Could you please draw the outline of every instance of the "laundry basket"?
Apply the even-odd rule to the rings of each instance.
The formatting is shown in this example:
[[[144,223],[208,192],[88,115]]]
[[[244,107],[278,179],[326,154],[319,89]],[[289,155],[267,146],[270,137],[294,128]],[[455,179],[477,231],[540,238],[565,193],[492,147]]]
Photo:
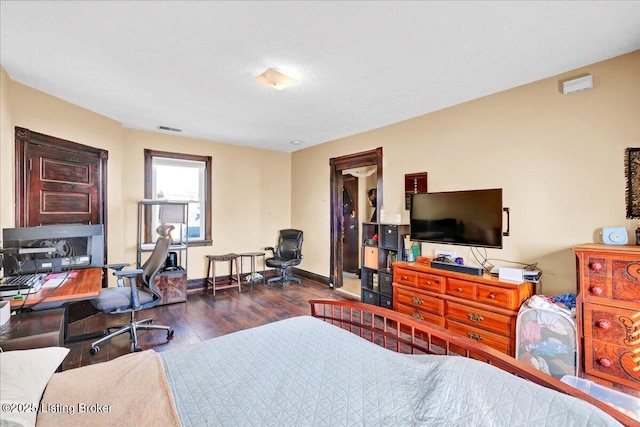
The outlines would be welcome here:
[[[575,317],[570,310],[561,307],[548,301],[545,297],[534,295],[521,306],[517,319],[516,336],[516,358],[535,367],[540,370],[557,378],[561,378],[566,375],[577,376],[579,359],[577,343],[577,334],[575,322]]]

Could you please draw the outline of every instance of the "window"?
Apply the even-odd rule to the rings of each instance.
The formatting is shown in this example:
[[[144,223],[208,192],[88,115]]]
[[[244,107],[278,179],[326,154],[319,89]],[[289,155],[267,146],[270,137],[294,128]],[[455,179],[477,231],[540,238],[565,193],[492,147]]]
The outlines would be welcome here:
[[[190,245],[202,245],[211,244],[211,204],[210,200],[211,178],[211,157],[164,152],[146,149],[145,154],[145,198],[155,200],[189,201],[189,212],[186,231]],[[146,230],[147,236],[152,235],[152,230],[159,225],[159,221],[144,221],[151,226]],[[154,213],[152,218],[158,218],[158,214]],[[179,236],[183,238],[187,236]]]

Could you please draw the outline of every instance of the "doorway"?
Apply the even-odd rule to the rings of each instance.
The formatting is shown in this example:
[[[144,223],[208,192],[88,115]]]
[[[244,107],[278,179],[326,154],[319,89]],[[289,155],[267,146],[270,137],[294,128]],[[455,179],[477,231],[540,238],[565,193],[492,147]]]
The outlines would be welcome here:
[[[367,167],[372,171],[371,176],[375,173],[373,188],[375,188],[377,195],[375,208],[377,212],[382,204],[382,147],[373,150],[330,159],[331,175],[330,174],[331,229],[330,288],[341,288],[344,283],[343,271],[350,271],[345,269],[345,250],[354,250],[350,247],[345,248],[345,238],[352,223],[346,226],[345,216],[350,216],[350,212],[345,213],[345,182],[348,187],[353,185],[352,180],[349,176],[356,176],[358,169]],[[367,181],[359,179],[357,184],[359,205],[358,215],[355,219],[357,223],[355,234],[355,247],[358,251],[357,259],[359,271],[360,257],[359,253],[361,244],[359,236],[359,225],[364,222],[361,218],[365,211]],[[347,260],[354,256],[347,254]],[[352,269],[352,265],[346,265],[347,268]]]
[[[339,289],[349,297],[355,299],[361,299],[361,275],[362,253],[362,223],[376,222],[375,213],[375,194],[377,185],[376,166],[372,165],[342,171],[343,175],[343,256],[342,285]]]

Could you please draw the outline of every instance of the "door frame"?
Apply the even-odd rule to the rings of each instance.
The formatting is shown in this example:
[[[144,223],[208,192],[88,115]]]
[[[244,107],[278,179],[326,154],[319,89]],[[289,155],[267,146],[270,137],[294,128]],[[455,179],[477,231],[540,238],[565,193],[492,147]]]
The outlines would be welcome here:
[[[329,285],[332,288],[338,288],[342,287],[343,283],[342,271],[343,267],[343,249],[342,236],[343,230],[342,187],[343,183],[342,172],[343,170],[367,166],[376,166],[377,179],[376,183],[377,193],[377,202],[376,209],[378,213],[383,203],[383,190],[382,186],[383,178],[383,150],[381,146],[376,149],[329,159],[331,171],[330,176],[330,248],[331,246]]]

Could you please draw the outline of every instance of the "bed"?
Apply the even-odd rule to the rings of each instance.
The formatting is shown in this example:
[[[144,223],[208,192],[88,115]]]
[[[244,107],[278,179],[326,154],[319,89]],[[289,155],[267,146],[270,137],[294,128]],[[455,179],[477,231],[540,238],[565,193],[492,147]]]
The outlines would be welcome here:
[[[509,426],[603,426],[638,425],[632,418],[551,377],[479,343],[386,309],[350,301],[311,300],[311,315],[291,318],[160,353],[149,350],[123,356],[113,360],[49,375],[44,382],[42,398],[35,393],[18,405],[19,393],[5,383],[5,370],[3,365],[1,424],[9,426],[11,420],[39,426],[105,425],[179,425],[188,426],[223,425],[338,426],[342,425]],[[47,354],[46,358],[55,369],[65,355],[63,348],[58,356]],[[14,357],[11,373],[23,376],[18,365],[24,357]],[[17,415],[29,415],[30,419],[10,418]]]

